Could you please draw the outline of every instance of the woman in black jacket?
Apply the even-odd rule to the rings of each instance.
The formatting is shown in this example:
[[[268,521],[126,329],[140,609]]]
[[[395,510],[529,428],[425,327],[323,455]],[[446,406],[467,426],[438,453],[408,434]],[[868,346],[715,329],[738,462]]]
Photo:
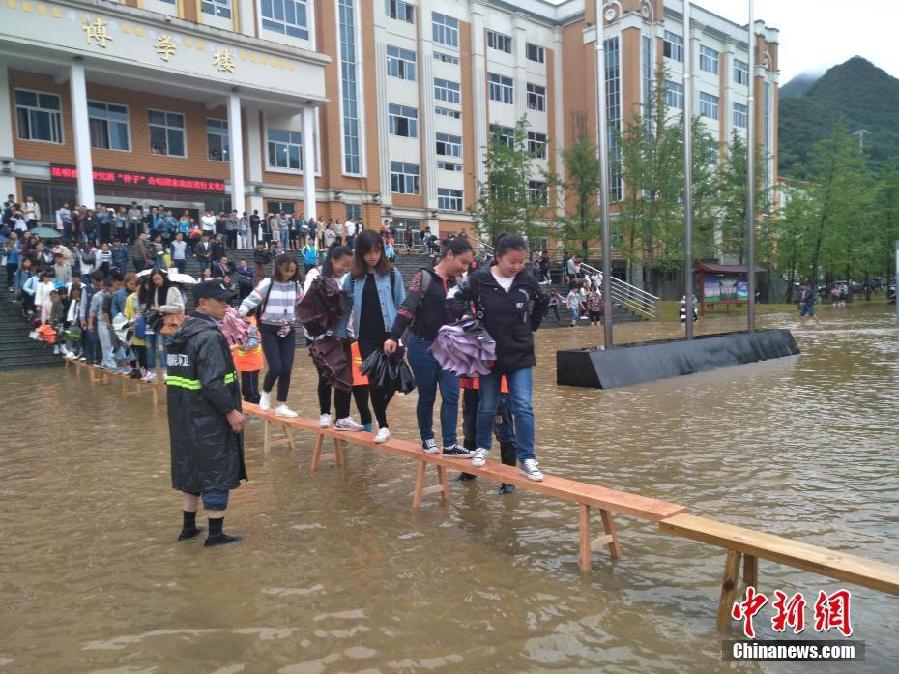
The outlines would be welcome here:
[[[520,472],[531,480],[539,481],[543,479],[535,457],[535,418],[532,401],[532,369],[536,363],[533,333],[537,330],[547,310],[548,298],[534,276],[524,269],[528,250],[522,236],[505,234],[497,240],[494,265],[471,274],[460,286],[459,291],[449,298],[457,313],[471,312],[472,307],[495,342],[497,359],[489,374],[480,376],[477,434],[477,448],[472,459],[473,467],[484,466],[492,441],[492,433],[497,410],[502,376],[506,376],[509,391],[508,400],[514,422]]]

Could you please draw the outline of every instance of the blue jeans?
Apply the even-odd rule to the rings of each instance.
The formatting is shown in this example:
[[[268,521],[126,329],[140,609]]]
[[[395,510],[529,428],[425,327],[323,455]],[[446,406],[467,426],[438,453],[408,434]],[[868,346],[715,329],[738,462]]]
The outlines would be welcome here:
[[[532,391],[533,385],[532,368],[526,367],[506,374],[508,385],[508,407],[514,421],[514,431],[517,448],[517,456],[519,461],[536,458],[534,450],[535,436],[535,418],[532,402]],[[490,450],[492,444],[494,424],[500,397],[501,381],[502,374],[494,370],[489,374],[479,376],[479,395],[477,437],[477,447]]]
[[[431,343],[409,332],[406,338],[408,360],[415,376],[419,396],[417,406],[417,420],[422,441],[434,438],[433,425],[433,409],[436,398],[437,389],[439,385],[442,400],[440,414],[443,446],[447,447],[457,444],[457,435],[458,403],[460,386],[458,377],[450,372],[442,369],[428,350]]]
[[[282,246],[285,251],[288,249],[289,233],[289,229],[280,229],[280,239]]]
[[[147,368],[155,371],[158,357],[160,366],[166,372],[167,366],[165,354],[165,349],[168,340],[166,336],[158,333],[152,333],[145,336],[147,355]],[[162,345],[162,355],[158,356],[158,347]]]

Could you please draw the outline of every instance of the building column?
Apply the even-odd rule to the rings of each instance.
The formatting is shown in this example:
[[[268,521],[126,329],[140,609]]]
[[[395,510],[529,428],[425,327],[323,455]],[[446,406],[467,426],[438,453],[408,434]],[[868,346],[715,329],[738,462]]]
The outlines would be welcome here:
[[[249,107],[246,110],[245,123],[247,131],[247,146],[248,176],[249,182],[253,187],[248,198],[248,207],[247,212],[252,214],[253,209],[264,215],[264,204],[261,194],[263,158],[262,141],[260,122],[260,110]]]
[[[315,114],[313,105],[306,105],[303,109],[303,171],[304,193],[304,218],[317,218],[316,203],[315,174],[315,146],[314,142]]]
[[[15,179],[10,168],[14,157],[14,139],[12,109],[10,98],[10,90],[7,64],[0,64],[0,159],[3,163],[0,169],[0,195],[5,201],[7,194],[16,194]],[[17,199],[22,200],[22,196],[17,195]]]
[[[229,138],[231,195],[232,199],[231,208],[242,214],[246,209],[244,166],[243,133],[243,127],[241,109],[241,99],[237,90],[233,90],[229,95],[227,107],[227,115]]]
[[[487,150],[488,141],[489,113],[486,86],[486,71],[484,10],[482,6],[472,1],[471,6],[473,68],[475,123],[475,131],[477,154],[475,161],[477,181],[482,183],[486,181],[486,168],[483,161],[483,157]],[[463,101],[463,105],[471,105],[472,103]]]
[[[77,180],[77,203],[94,209],[96,202],[93,179],[93,171],[86,90],[86,83],[83,59],[75,57],[71,67],[70,84]]]

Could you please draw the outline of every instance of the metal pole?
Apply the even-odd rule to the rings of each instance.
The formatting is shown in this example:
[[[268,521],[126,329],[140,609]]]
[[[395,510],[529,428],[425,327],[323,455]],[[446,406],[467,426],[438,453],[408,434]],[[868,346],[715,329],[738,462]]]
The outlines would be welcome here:
[[[755,291],[756,287],[755,266],[755,196],[754,192],[755,184],[754,167],[755,147],[755,99],[754,94],[755,44],[753,0],[748,0],[749,23],[748,50],[749,86],[747,103],[748,117],[747,142],[747,188],[746,237],[748,294],[747,303],[747,328],[750,333],[754,331],[755,323]]]
[[[683,134],[684,152],[684,205],[685,227],[684,277],[685,313],[685,339],[689,340],[693,339],[693,272],[692,249],[693,208],[692,187],[692,88],[691,82],[692,72],[692,41],[690,35],[690,9],[689,0],[683,0],[684,61],[683,74],[683,118],[684,130]]]
[[[606,349],[613,348],[613,329],[611,275],[611,237],[609,215],[609,155],[608,128],[606,110],[605,71],[602,0],[595,0],[596,18],[596,37],[595,42],[597,127],[599,162],[599,197],[602,232],[602,263],[603,323],[604,345]]]
[[[895,265],[896,263],[895,275],[897,299],[896,304],[896,326],[899,327],[899,240],[895,240],[895,258],[896,256]],[[889,294],[888,287],[887,289],[887,295]]]

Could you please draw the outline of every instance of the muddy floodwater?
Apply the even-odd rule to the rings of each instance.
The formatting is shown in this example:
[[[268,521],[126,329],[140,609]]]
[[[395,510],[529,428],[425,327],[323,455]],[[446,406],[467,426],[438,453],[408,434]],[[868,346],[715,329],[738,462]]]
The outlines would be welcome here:
[[[578,572],[576,507],[525,491],[500,497],[493,482],[452,482],[449,506],[430,495],[419,512],[410,508],[415,466],[410,462],[350,445],[346,471],[326,463],[315,477],[309,473],[312,437],[301,435],[292,453],[282,441],[264,456],[259,421],[247,430],[249,482],[233,493],[224,528],[246,538],[239,544],[207,551],[200,541],[174,543],[181,525],[180,498],[170,488],[166,408],[154,408],[151,396],[121,398],[117,387],[93,386],[66,370],[4,371],[0,380],[0,672],[232,673],[405,672],[710,672],[899,671],[899,599],[852,585],[851,624],[867,648],[865,663],[735,665],[721,661],[721,637],[714,628],[724,551],[659,533],[653,524],[617,517],[624,557],[613,563],[599,550],[591,574]],[[605,392],[555,386],[555,350],[597,343],[600,329],[583,328],[540,331],[535,386],[539,458],[544,471],[683,504],[694,513],[899,565],[899,365],[894,315],[882,304],[839,310],[821,307],[822,327],[799,327],[794,313],[763,316],[763,327],[792,327],[803,353],[796,357]],[[760,560],[760,590],[805,593],[808,623],[813,625],[816,593],[843,587],[837,582]],[[318,415],[312,362],[299,351],[290,402],[304,417]],[[415,394],[390,405],[393,434],[416,440]],[[639,324],[617,328],[618,342],[674,335],[677,324]],[[698,333],[740,329],[741,319],[722,316],[701,321]],[[769,606],[755,620],[759,636],[772,638]]]

